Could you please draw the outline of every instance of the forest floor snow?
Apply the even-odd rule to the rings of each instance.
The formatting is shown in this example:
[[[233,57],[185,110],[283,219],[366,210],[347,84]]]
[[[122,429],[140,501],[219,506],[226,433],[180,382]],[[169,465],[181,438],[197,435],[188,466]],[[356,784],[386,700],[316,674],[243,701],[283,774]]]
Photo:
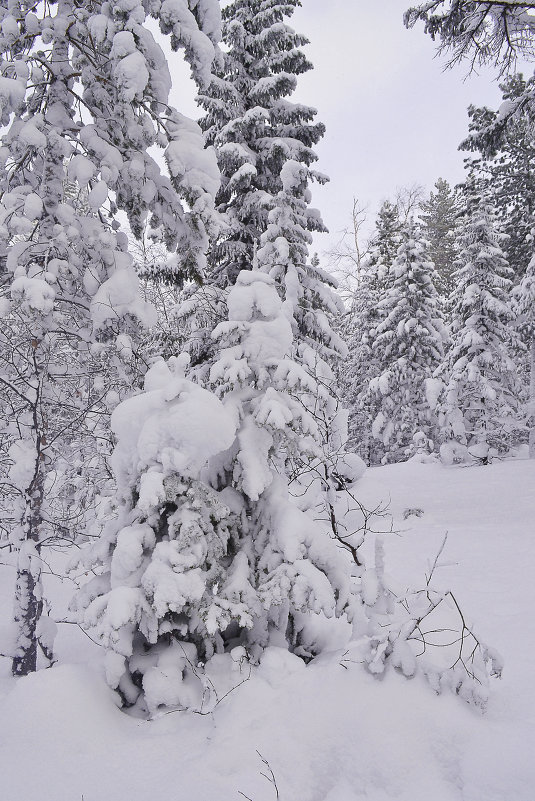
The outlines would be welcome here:
[[[499,650],[506,660],[503,679],[493,682],[489,707],[484,714],[452,695],[437,696],[421,677],[409,681],[391,670],[378,681],[357,664],[343,664],[343,652],[331,651],[309,665],[279,649],[269,649],[260,667],[250,675],[246,667],[220,678],[226,688],[240,684],[208,716],[176,711],[148,723],[121,713],[103,679],[102,652],[73,625],[60,625],[57,666],[20,680],[10,678],[8,659],[0,659],[0,798],[4,801],[169,801],[316,801],[532,801],[535,797],[535,623],[535,464],[534,460],[503,462],[484,467],[461,468],[411,462],[368,470],[359,484],[359,497],[368,504],[389,500],[395,533],[386,536],[387,567],[397,582],[420,586],[447,532],[442,581],[452,588],[481,638]],[[0,566],[0,623],[6,627],[11,605],[12,568]],[[50,576],[49,591],[58,609],[69,600],[69,586]]]

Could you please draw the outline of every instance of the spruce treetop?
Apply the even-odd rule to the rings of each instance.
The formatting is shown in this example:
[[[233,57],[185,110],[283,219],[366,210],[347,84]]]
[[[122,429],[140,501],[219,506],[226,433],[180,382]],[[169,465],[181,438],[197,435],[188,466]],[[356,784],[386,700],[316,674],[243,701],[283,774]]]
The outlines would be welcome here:
[[[286,24],[299,2],[261,2],[257,0],[236,0],[223,9],[223,39],[228,48],[207,90],[200,95],[199,102],[206,112],[201,122],[208,143],[216,148],[222,179],[217,198],[217,209],[225,215],[227,226],[214,252],[212,267],[214,278],[222,285],[233,282],[240,269],[251,269],[255,247],[265,229],[272,200],[282,189],[281,171],[288,160],[297,161],[309,169],[302,196],[309,202],[308,182],[325,182],[327,178],[309,168],[318,158],[312,148],[324,134],[324,124],[314,121],[316,109],[288,100],[296,87],[297,76],[311,69],[312,65],[300,49],[308,41]],[[325,231],[321,217],[315,209],[306,209],[306,228],[310,231]]]

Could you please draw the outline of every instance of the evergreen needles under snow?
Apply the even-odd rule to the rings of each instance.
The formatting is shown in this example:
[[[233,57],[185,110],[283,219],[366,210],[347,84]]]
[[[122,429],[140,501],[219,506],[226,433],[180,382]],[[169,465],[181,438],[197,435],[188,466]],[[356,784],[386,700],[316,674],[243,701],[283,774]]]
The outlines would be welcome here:
[[[493,208],[487,196],[472,181],[467,188],[467,216],[459,230],[457,270],[455,275],[456,285],[452,300],[453,313],[452,342],[446,361],[437,373],[445,385],[437,406],[443,441],[440,454],[448,461],[471,457],[486,460],[496,453],[505,453],[511,442],[511,436],[518,424],[519,379],[510,352],[513,335],[510,324],[513,317],[510,296],[512,272],[501,248],[503,237],[498,226]]]
[[[223,40],[227,47],[220,68],[214,71],[211,81],[198,100],[207,113],[201,121],[208,143],[215,146],[221,174],[221,185],[216,198],[218,210],[224,215],[225,226],[211,253],[212,277],[220,287],[232,284],[240,270],[249,269],[261,234],[265,231],[272,199],[283,187],[282,167],[289,159],[309,167],[317,158],[312,148],[324,134],[324,124],[315,122],[316,109],[287,99],[296,89],[297,77],[313,67],[300,49],[308,40],[293,30],[286,22],[300,3],[295,0],[282,3],[276,0],[234,0],[223,8]],[[305,229],[312,231],[325,231],[318,211],[306,209]],[[321,183],[327,180],[324,175],[308,173]]]
[[[376,398],[378,412],[372,426],[372,433],[382,444],[383,459],[395,459],[407,452],[415,434],[420,431],[431,441],[435,436],[435,424],[426,394],[426,380],[441,362],[445,335],[443,320],[434,283],[436,276],[433,264],[427,260],[425,249],[426,245],[414,223],[409,222],[402,234],[403,238],[396,257],[390,268],[390,285],[378,305],[383,320],[377,325],[374,346],[381,373],[370,381],[369,393]]]

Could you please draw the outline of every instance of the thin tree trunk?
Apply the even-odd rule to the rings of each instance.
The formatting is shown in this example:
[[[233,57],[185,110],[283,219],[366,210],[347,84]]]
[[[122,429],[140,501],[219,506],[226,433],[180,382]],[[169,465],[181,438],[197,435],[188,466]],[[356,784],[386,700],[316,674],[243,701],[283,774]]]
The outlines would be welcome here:
[[[529,421],[528,423],[530,427],[529,434],[529,457],[535,459],[535,334],[534,334],[531,341],[531,357],[530,380],[529,407]]]
[[[33,479],[26,493],[26,506],[21,528],[23,539],[18,554],[14,609],[14,621],[18,628],[15,654],[12,663],[12,675],[17,676],[25,676],[37,669],[37,659],[39,635],[39,624],[43,610],[43,602],[39,537],[42,524],[42,507],[44,495],[44,455],[41,450],[41,437],[38,437],[36,465]]]
[[[25,676],[37,670],[38,636],[38,628],[43,609],[40,558],[34,542],[26,541],[21,547],[18,555],[14,618],[18,628],[16,648],[12,663],[12,676]]]
[[[37,669],[37,657],[40,644],[40,623],[43,611],[43,601],[40,552],[45,522],[43,512],[45,477],[49,466],[46,452],[48,432],[47,410],[49,406],[47,400],[54,395],[49,392],[47,365],[53,342],[47,334],[47,324],[37,318],[31,337],[32,361],[32,381],[35,391],[35,397],[32,402],[32,422],[31,433],[35,446],[35,466],[32,479],[25,491],[25,507],[18,535],[19,549],[14,609],[14,619],[18,629],[16,648],[12,664],[13,676],[25,676]],[[48,141],[44,158],[40,166],[39,187],[46,213],[40,223],[40,238],[42,242],[53,241],[58,207],[63,197],[64,163],[64,143],[58,137]],[[51,78],[48,89],[47,108],[61,107],[67,119],[72,117],[72,100],[68,94],[68,85],[72,80],[67,37],[56,39],[50,61]],[[68,0],[59,0],[58,17],[73,15]],[[40,648],[48,659],[52,658],[47,646]],[[43,269],[47,262],[42,255]]]

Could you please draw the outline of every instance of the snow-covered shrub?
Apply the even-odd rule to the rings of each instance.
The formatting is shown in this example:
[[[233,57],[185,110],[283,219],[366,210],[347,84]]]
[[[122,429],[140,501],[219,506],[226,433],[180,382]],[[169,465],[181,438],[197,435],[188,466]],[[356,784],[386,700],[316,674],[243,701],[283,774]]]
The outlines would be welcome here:
[[[374,541],[374,553],[364,560],[357,581],[360,590],[354,597],[353,622],[353,638],[344,658],[364,664],[372,674],[379,676],[392,667],[408,678],[422,674],[436,693],[451,691],[469,703],[484,709],[488,700],[490,679],[501,676],[503,665],[501,656],[493,649],[481,641],[467,622],[465,614],[452,590],[438,586],[435,575],[446,541],[446,536],[430,569],[423,587],[402,592],[395,588],[385,569],[383,535],[367,533]]]
[[[408,458],[422,463],[435,461],[438,457],[433,454],[434,447],[434,443],[423,431],[417,431],[413,436],[412,442],[405,452]]]

